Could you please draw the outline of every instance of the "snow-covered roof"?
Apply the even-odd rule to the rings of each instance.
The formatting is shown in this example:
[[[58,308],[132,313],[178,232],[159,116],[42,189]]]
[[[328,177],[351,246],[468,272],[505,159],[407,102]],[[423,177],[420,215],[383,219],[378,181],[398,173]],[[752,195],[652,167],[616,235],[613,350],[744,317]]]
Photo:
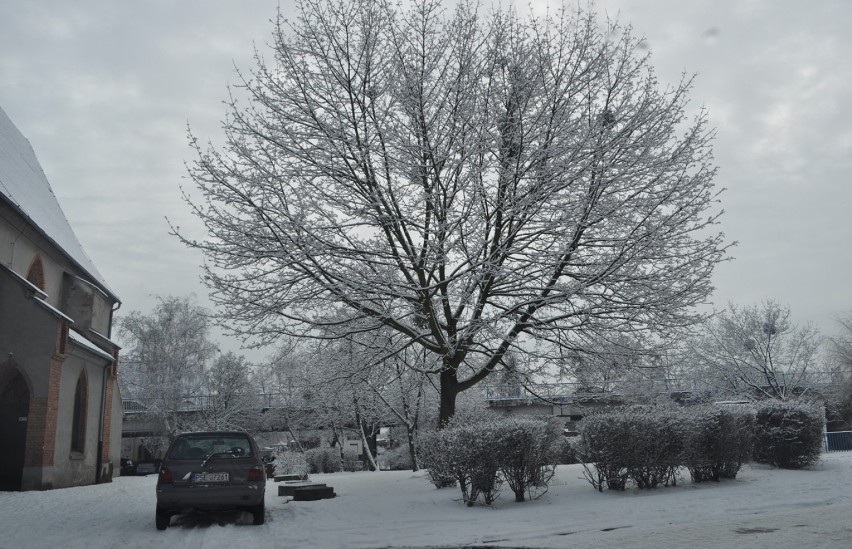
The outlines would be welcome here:
[[[74,263],[90,276],[92,281],[111,297],[118,299],[83,249],[66,218],[29,142],[0,107],[0,196],[27,218]]]
[[[76,344],[88,350],[98,356],[111,362],[115,359],[112,356],[89,341],[83,336],[71,329],[68,333],[71,341]]]

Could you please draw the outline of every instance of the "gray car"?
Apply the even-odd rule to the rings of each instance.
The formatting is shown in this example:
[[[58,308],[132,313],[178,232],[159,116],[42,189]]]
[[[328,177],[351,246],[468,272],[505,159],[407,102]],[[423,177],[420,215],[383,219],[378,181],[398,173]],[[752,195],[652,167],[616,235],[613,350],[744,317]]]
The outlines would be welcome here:
[[[170,446],[160,468],[156,490],[157,501],[156,514],[156,527],[160,530],[166,529],[172,516],[186,509],[209,510],[239,509],[252,513],[254,524],[263,524],[265,519],[264,499],[266,479],[264,467],[257,444],[251,436],[244,432],[217,432],[187,433],[179,435]]]

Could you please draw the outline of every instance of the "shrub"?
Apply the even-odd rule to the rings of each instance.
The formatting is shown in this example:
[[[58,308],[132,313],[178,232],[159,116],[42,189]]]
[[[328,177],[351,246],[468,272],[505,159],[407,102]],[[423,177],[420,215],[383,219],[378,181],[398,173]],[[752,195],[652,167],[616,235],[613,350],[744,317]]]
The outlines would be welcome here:
[[[676,483],[678,469],[681,463],[685,438],[684,426],[678,411],[661,407],[631,406],[592,415],[586,418],[581,425],[578,454],[583,464],[585,476],[595,489],[602,491],[604,486],[613,490],[625,490],[628,478],[639,488],[643,489]]]
[[[581,424],[580,433],[580,440],[577,446],[578,456],[583,466],[585,476],[595,489],[602,491],[604,487],[614,490],[624,490],[628,477],[627,473],[626,450],[622,447],[627,439],[627,432],[629,427],[620,415],[611,412],[592,414],[586,417]]]
[[[313,474],[340,472],[341,468],[341,460],[339,448],[314,448],[305,451],[304,455],[309,467],[309,472]]]
[[[545,492],[548,484],[555,474],[555,465],[560,435],[554,425],[546,421],[519,418],[506,421],[498,425],[495,433],[494,448],[496,460],[501,474],[515,495],[515,502],[523,502],[527,493],[532,500]]]
[[[430,480],[438,487],[456,483],[462,493],[462,499],[469,507],[481,498],[487,506],[495,501],[504,482],[508,482],[516,497],[516,501],[523,501],[527,494],[533,498],[543,493],[554,473],[556,456],[555,445],[559,435],[545,420],[489,418],[483,421],[465,425],[453,423],[441,431],[420,434],[417,452],[422,466],[428,470]]]
[[[417,454],[421,467],[426,469],[430,480],[437,488],[441,488],[456,485],[456,477],[452,461],[453,457],[450,451],[450,444],[445,430],[443,431],[433,431],[421,433],[418,438],[418,445]]]
[[[628,477],[641,489],[654,488],[661,484],[667,486],[677,482],[677,470],[681,462],[684,445],[683,423],[675,411],[665,408],[651,408],[644,407],[635,409],[635,415],[631,418],[627,441],[623,448],[628,449],[625,457]]]
[[[359,453],[353,450],[344,450],[342,459],[342,463],[338,458],[339,467],[344,471],[350,472],[355,471],[359,471],[364,469],[364,464]],[[339,452],[338,457],[339,459]]]
[[[400,446],[388,449],[379,455],[378,459],[381,470],[413,470],[413,465],[410,453],[407,446]]]
[[[701,482],[709,480],[718,481],[722,478],[735,478],[742,465],[751,458],[753,439],[753,413],[750,409],[741,407],[733,408],[724,408],[705,406],[690,409],[686,414],[687,438],[682,464],[687,467],[694,482]]]
[[[307,478],[310,468],[305,456],[300,452],[283,450],[285,451],[276,452],[274,462],[276,474],[285,475],[298,475],[303,478]]]
[[[801,402],[781,402],[775,401],[762,404],[757,410],[755,420],[755,434],[754,457],[755,461],[782,468],[797,469],[807,467],[818,461],[822,451],[824,413],[821,407]]]
[[[581,440],[579,436],[569,437],[561,436],[554,442],[555,459],[555,463],[559,465],[564,465],[577,464],[581,462],[578,456],[579,449]]]

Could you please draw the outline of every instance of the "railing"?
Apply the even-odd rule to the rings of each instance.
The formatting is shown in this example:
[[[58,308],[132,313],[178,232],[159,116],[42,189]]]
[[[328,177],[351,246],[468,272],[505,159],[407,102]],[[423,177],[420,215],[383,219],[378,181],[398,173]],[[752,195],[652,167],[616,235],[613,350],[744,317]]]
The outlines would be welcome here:
[[[280,408],[296,404],[304,406],[304,400],[300,394],[296,396],[284,393],[260,393],[255,395],[258,405],[263,408]],[[181,397],[177,412],[194,412],[211,409],[215,403],[217,395],[204,394],[202,395],[189,395]],[[122,400],[124,413],[131,414],[147,413],[152,408],[162,404],[161,399],[147,398],[127,398]]]
[[[641,392],[648,393],[663,393],[668,394],[680,392],[694,392],[701,389],[699,380],[668,378],[656,380],[580,382],[547,383],[524,385],[491,385],[485,386],[485,399],[492,402],[526,400],[539,400],[559,402],[569,398],[592,398],[596,396],[619,396]]]
[[[540,400],[544,401],[561,402],[568,399],[603,397],[642,394],[694,393],[718,388],[722,385],[717,379],[691,378],[663,378],[661,379],[615,380],[584,382],[545,383],[522,385],[514,384],[488,385],[484,387],[485,398],[490,402]],[[789,376],[789,380],[783,375],[778,375],[777,382],[783,387],[786,383],[801,389],[819,389],[832,385],[836,379],[832,372],[811,372],[801,376]],[[744,385],[743,390],[749,388]]]
[[[825,440],[825,452],[852,451],[852,431],[838,431],[836,432],[826,432],[824,436]]]
[[[532,401],[536,400],[561,403],[568,399],[592,399],[600,397],[647,394],[695,393],[720,387],[718,381],[699,378],[663,378],[655,379],[550,383],[529,384],[524,386],[515,384],[487,385],[483,388],[485,399],[490,402]],[[296,388],[287,392],[260,393],[256,395],[260,406],[264,408],[283,408],[291,406],[305,406],[308,402],[309,389]],[[798,376],[789,382],[800,388],[821,388],[833,384],[836,378],[832,372],[811,372],[804,376]],[[211,408],[216,401],[217,395],[203,394],[182,397],[178,412],[194,412]],[[123,399],[124,414],[146,413],[154,404],[156,399],[140,398]],[[778,381],[787,381],[781,376]]]

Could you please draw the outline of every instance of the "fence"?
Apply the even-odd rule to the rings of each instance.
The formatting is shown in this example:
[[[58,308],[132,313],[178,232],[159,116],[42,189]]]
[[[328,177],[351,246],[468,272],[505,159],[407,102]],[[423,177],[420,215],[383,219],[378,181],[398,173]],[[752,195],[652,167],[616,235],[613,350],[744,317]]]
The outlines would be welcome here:
[[[825,452],[852,451],[852,431],[839,431],[835,432],[825,432]]]

